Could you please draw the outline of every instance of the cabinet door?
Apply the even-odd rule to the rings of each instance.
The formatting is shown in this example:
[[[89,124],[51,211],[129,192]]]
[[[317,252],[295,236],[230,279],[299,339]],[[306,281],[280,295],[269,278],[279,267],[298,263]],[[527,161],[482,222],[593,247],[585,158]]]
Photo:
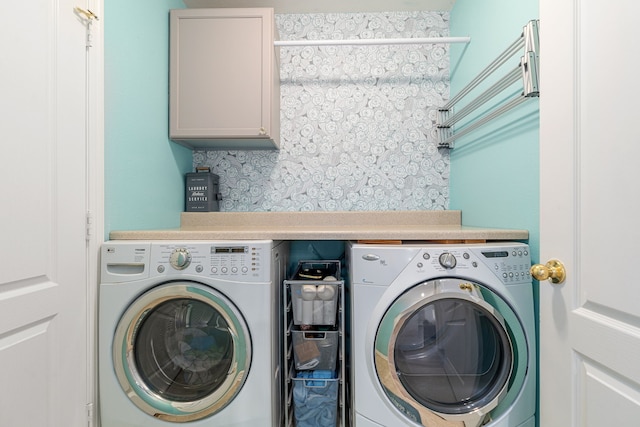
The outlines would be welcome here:
[[[170,130],[171,138],[192,147],[235,148],[275,148],[273,138],[277,139],[279,130],[279,94],[277,82],[274,40],[275,32],[273,10],[268,8],[253,8],[249,9],[184,9],[171,11],[171,63]],[[273,104],[276,97],[278,102]]]

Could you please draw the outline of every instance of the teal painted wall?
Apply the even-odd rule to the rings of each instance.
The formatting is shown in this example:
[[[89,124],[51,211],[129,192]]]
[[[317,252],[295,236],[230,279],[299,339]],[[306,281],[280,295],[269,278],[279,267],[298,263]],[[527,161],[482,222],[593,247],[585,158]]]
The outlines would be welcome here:
[[[178,227],[180,222],[180,214],[184,209],[184,174],[192,169],[192,151],[169,141],[168,136],[168,65],[169,9],[184,8],[182,0],[113,0],[105,3],[104,19],[105,31],[105,239],[111,230],[152,229]]]
[[[455,147],[451,152],[450,189],[450,209],[462,210],[463,225],[526,229],[530,232],[529,242],[535,262],[539,259],[539,121],[538,100],[534,99],[455,142]],[[451,49],[451,91],[452,97],[508,47],[521,33],[527,22],[539,17],[538,0],[457,0],[451,14],[450,33],[456,36],[470,35],[472,41],[467,45],[453,45]],[[519,55],[504,66],[512,69],[518,65]],[[522,92],[522,85],[509,88],[504,94]]]
[[[532,262],[539,263],[539,107],[536,99],[529,101],[502,117],[455,142],[455,146],[450,155],[450,209],[462,210],[463,225],[525,229],[529,230]],[[454,95],[515,41],[528,21],[539,18],[538,0],[457,0],[451,15],[450,27],[452,35],[470,35],[473,41],[465,46],[455,45],[451,50],[451,94]],[[539,295],[537,286],[533,286],[533,294],[537,324]],[[500,75],[517,65],[517,58],[500,69]],[[517,90],[507,90],[504,94],[515,94]],[[535,341],[539,346],[539,335]]]
[[[178,227],[184,203],[183,194],[184,174],[192,169],[192,152],[168,140],[168,10],[185,7],[181,0],[141,0],[136,2],[114,0],[105,5],[105,237],[112,230],[152,229]],[[456,148],[451,151],[450,208],[463,210],[463,224],[506,228],[525,228],[530,230],[532,251],[537,261],[538,247],[538,119],[537,100],[531,105],[522,107],[508,117],[456,142]],[[527,21],[538,17],[538,0],[458,0],[451,14],[451,35],[471,35],[473,41],[465,46],[453,45],[451,49],[451,81],[452,93],[463,86],[513,41]]]

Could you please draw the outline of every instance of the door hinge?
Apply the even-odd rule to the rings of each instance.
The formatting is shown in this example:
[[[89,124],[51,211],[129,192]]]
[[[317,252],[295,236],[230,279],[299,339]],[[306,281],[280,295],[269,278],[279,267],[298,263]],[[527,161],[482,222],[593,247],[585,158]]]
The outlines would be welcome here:
[[[94,416],[93,403],[89,403],[86,405],[87,417],[87,426],[89,427],[93,427],[94,423]]]
[[[79,16],[85,21],[86,29],[86,47],[87,49],[92,47],[92,41],[91,26],[93,22],[99,20],[98,16],[89,9],[85,9],[78,7],[74,7],[74,12]]]
[[[93,216],[91,211],[87,211],[86,213],[85,222],[85,237],[87,241],[90,241],[93,237]]]
[[[85,9],[78,7],[74,7],[74,11],[79,14],[84,15],[87,20],[99,20],[98,16],[90,10],[89,9]]]

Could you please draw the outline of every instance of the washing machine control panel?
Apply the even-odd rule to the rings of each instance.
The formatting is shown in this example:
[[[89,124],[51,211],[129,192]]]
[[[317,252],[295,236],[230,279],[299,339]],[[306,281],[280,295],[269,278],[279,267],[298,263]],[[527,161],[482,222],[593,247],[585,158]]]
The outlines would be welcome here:
[[[231,241],[217,243],[184,242],[178,243],[154,243],[151,248],[150,267],[150,274],[155,276],[186,275],[195,275],[199,277],[218,278],[222,280],[254,282],[270,281],[271,243],[259,241]]]

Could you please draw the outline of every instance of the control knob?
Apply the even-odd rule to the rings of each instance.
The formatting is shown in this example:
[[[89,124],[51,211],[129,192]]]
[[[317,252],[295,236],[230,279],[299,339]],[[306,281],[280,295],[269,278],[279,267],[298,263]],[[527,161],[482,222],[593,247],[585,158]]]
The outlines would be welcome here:
[[[186,268],[190,265],[191,259],[191,255],[186,248],[176,248],[172,253],[169,260],[172,267],[177,270],[182,270]]]
[[[454,255],[450,253],[446,252],[443,252],[439,257],[439,261],[440,265],[446,269],[452,269],[456,267],[457,261]]]

